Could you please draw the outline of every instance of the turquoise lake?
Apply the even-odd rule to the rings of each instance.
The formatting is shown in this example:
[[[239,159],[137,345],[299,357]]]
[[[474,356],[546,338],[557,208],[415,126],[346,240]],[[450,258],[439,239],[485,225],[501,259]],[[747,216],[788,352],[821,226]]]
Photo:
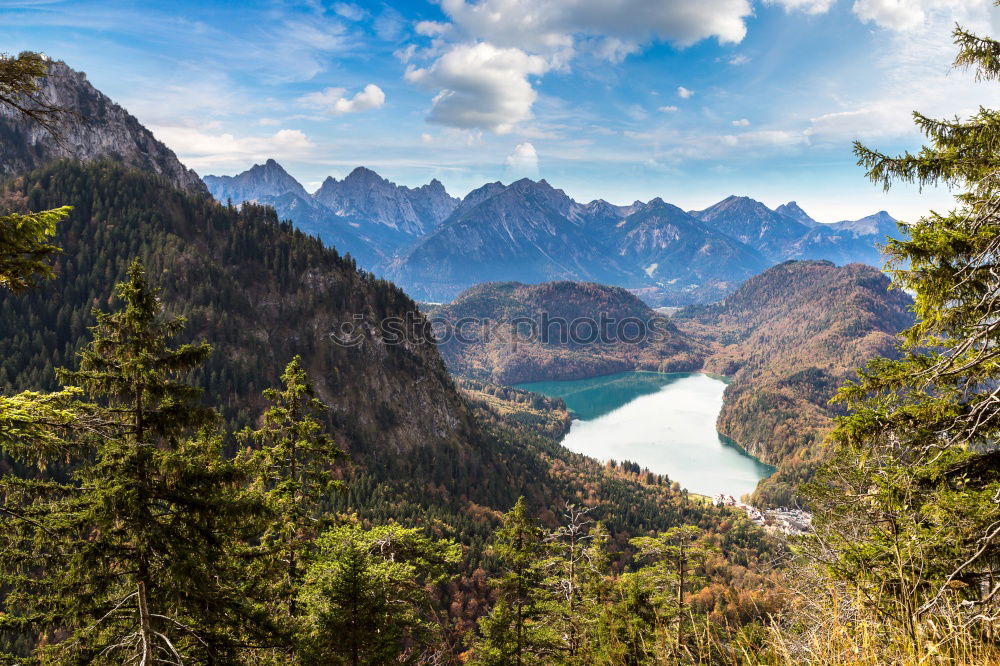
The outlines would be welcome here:
[[[601,460],[629,460],[678,482],[692,492],[711,496],[721,492],[736,497],[753,491],[758,481],[773,473],[773,468],[757,460],[716,430],[716,421],[721,407],[726,383],[718,378],[699,373],[677,373],[628,372],[580,380],[536,382],[516,385],[522,389],[564,399],[575,418],[562,444],[571,450]]]

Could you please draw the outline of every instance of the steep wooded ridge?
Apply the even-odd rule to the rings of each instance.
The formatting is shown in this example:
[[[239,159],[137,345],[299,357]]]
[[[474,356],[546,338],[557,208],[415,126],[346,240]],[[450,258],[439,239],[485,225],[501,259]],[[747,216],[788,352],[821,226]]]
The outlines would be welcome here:
[[[855,263],[840,267],[826,261],[794,261],[780,264],[751,279],[719,304],[682,309],[672,319],[681,331],[716,345],[702,367],[731,377],[718,423],[719,430],[762,460],[778,467],[777,472],[758,487],[756,502],[790,505],[795,486],[809,477],[827,451],[823,441],[838,410],[827,403],[835,393],[870,358],[895,355],[897,333],[912,324],[911,298],[902,291],[889,289],[889,279],[875,268]]]
[[[211,192],[221,203],[249,201],[274,205],[279,214],[355,258],[365,268],[388,277],[414,297],[431,302],[447,302],[472,285],[488,281],[533,283],[563,280],[596,282],[629,288],[650,303],[676,305],[713,302],[732,292],[742,281],[773,264],[788,259],[827,259],[841,263],[859,262],[880,265],[882,260],[877,244],[898,233],[894,220],[884,212],[860,220],[819,224],[792,201],[773,210],[751,198],[732,196],[702,211],[685,211],[658,198],[621,207],[599,199],[582,205],[548,182],[523,179],[507,185],[494,181],[472,191],[461,201],[448,195],[438,180],[414,189],[393,184],[367,168],[359,167],[341,181],[329,178],[311,195],[273,159],[235,176],[205,176]]]
[[[700,367],[708,347],[680,333],[667,318],[656,313],[637,297],[623,288],[590,283],[558,282],[531,285],[509,282],[478,285],[462,293],[450,304],[432,309],[428,314],[443,337],[439,347],[446,364],[454,374],[505,385],[544,379],[563,380],[582,378],[634,369],[670,372],[691,370]]]
[[[41,80],[40,98],[67,111],[56,123],[62,140],[57,140],[50,132],[8,107],[0,105],[0,177],[19,175],[59,159],[68,158],[84,161],[108,159],[161,176],[178,187],[207,195],[208,190],[197,174],[183,165],[172,151],[161,142],[133,116],[94,87],[84,73],[72,69],[60,60],[49,63],[48,76]]]

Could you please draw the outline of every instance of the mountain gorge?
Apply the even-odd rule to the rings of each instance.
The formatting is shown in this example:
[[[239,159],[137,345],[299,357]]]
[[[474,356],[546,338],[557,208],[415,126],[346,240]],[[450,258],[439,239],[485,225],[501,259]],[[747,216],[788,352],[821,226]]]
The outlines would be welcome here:
[[[743,281],[772,265],[788,259],[826,259],[840,263],[883,263],[877,244],[898,233],[894,220],[884,212],[860,220],[826,224],[816,222],[793,201],[773,210],[749,197],[732,196],[702,211],[684,211],[658,198],[621,207],[598,199],[582,205],[544,180],[523,179],[507,185],[494,181],[475,189],[460,200],[448,194],[439,180],[414,189],[396,185],[360,166],[342,180],[329,178],[311,195],[272,159],[236,176],[205,176],[205,182],[218,201],[267,203],[304,230],[358,259],[362,266],[394,281],[417,299],[444,303],[474,284],[487,281],[541,282],[559,280],[600,282],[630,289],[655,306],[714,302],[734,290]]]

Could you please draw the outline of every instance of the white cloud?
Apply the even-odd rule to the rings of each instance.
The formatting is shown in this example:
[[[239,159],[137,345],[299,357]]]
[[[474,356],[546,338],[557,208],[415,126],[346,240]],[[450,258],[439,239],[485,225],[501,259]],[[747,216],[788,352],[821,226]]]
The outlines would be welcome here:
[[[675,112],[679,111],[679,107],[672,105],[668,105],[666,106],[662,106],[657,109],[661,112]]]
[[[229,133],[213,134],[200,127],[174,126],[156,126],[151,128],[156,136],[174,151],[185,165],[197,169],[207,166],[217,169],[234,164],[244,164],[249,161],[273,158],[280,160],[308,157],[316,146],[302,131],[295,129],[283,129],[270,136],[259,136],[237,137]]]
[[[402,64],[408,64],[413,58],[416,52],[417,48],[416,44],[409,44],[404,48],[400,48],[393,52],[393,56],[397,58]]]
[[[525,142],[515,146],[513,153],[506,158],[505,163],[508,169],[515,174],[533,176],[538,174],[538,157],[535,147],[529,142]]]
[[[421,141],[426,144],[428,144],[433,143],[434,139],[434,138],[431,134],[427,133],[422,133],[421,136]]]
[[[746,127],[751,124],[749,120],[745,118],[741,119],[733,120],[731,124],[736,127]]]
[[[340,16],[352,21],[359,21],[368,15],[364,9],[356,4],[344,2],[338,2],[333,5],[334,12]]]
[[[711,37],[722,43],[740,43],[746,34],[746,19],[754,14],[749,0],[543,0],[440,0],[441,9],[450,21],[420,21],[413,28],[418,35],[431,38],[433,45],[422,54],[438,58],[427,67],[408,69],[406,79],[437,92],[428,121],[459,128],[478,128],[498,133],[511,132],[515,125],[531,117],[531,108],[538,96],[529,78],[554,70],[566,71],[574,57],[583,51],[616,63],[655,41],[667,42],[682,48]],[[400,58],[407,62],[417,55],[415,51],[400,53]]]
[[[435,37],[444,34],[450,30],[450,24],[443,22],[425,20],[416,23],[415,28],[416,33],[423,36]]]
[[[786,11],[798,10],[810,14],[827,13],[833,4],[834,0],[764,0],[766,5],[777,4],[783,6]]]
[[[386,7],[373,22],[373,28],[376,34],[379,38],[390,42],[395,41],[401,37],[405,31],[406,21],[401,13],[390,7]]]
[[[624,51],[631,52],[640,45],[659,40],[683,47],[714,37],[721,43],[739,43],[746,34],[745,19],[753,14],[750,0],[640,0],[548,0],[541,2],[535,0],[442,0],[441,7],[463,33],[473,38],[483,39],[501,46],[522,48],[537,53],[549,53],[573,48],[578,36],[598,38],[597,49],[608,57],[615,57]],[[609,50],[606,45],[599,43],[601,39],[617,40],[617,46]]]
[[[874,23],[882,27],[898,31],[913,30],[925,24],[932,13],[957,12],[971,11],[985,7],[987,3],[983,0],[855,0],[853,10],[860,20]],[[950,16],[951,21],[958,20],[960,16]]]
[[[687,99],[691,97],[695,94],[694,91],[688,89],[680,85],[677,89],[677,94],[683,99]]]
[[[451,48],[427,68],[408,67],[405,78],[411,82],[436,91],[428,121],[460,129],[481,129],[500,134],[510,132],[516,124],[532,117],[531,108],[538,96],[527,77],[545,73],[551,67],[544,59],[513,48],[499,48],[487,43],[479,43],[472,45],[458,45]]]
[[[370,110],[383,106],[385,99],[384,93],[377,85],[369,84],[363,90],[348,99],[345,95],[347,91],[343,88],[335,87],[327,88],[323,91],[311,93],[299,98],[299,102],[306,105],[324,109],[328,114],[339,115]]]
[[[746,64],[750,62],[750,58],[748,56],[741,54],[737,54],[730,58],[728,62],[729,64],[734,66],[738,66]]]

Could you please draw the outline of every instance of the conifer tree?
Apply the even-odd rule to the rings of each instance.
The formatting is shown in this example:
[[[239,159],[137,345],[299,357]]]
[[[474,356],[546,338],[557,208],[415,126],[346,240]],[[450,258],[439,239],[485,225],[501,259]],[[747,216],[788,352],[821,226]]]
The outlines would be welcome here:
[[[886,245],[895,285],[914,294],[917,323],[901,335],[901,358],[872,360],[837,396],[853,413],[840,420],[832,438],[836,453],[806,492],[816,517],[815,553],[837,580],[845,582],[884,623],[904,631],[915,654],[922,651],[928,636],[947,624],[933,621],[933,615],[955,608],[966,609],[959,625],[989,624],[1000,609],[1000,494],[1000,454],[995,450],[1000,431],[1000,224],[1000,111],[982,108],[970,119],[935,120],[915,112],[914,119],[929,141],[918,153],[890,156],[856,143],[855,150],[870,179],[886,188],[897,182],[947,185],[961,190],[954,211],[931,214],[902,228],[906,236]],[[994,82],[1000,79],[1000,42],[957,28],[953,34],[959,50],[955,66],[973,68],[981,81]]]
[[[212,350],[207,344],[170,347],[167,340],[183,328],[183,319],[165,319],[155,291],[148,283],[141,265],[134,263],[116,292],[125,307],[113,313],[97,312],[92,342],[81,352],[79,371],[60,370],[61,379],[80,387],[94,402],[72,406],[84,419],[58,413],[43,450],[13,447],[8,451],[22,459],[52,463],[64,457],[75,467],[67,481],[3,477],[0,495],[14,517],[0,533],[0,585],[8,588],[2,625],[40,638],[37,656],[44,664],[178,664],[189,660],[221,664],[232,658],[239,644],[256,634],[264,621],[238,590],[240,580],[231,552],[260,509],[242,490],[240,469],[221,458],[221,438],[211,430],[217,414],[197,403],[200,391],[179,379],[202,363]]]
[[[667,611],[667,618],[676,624],[674,639],[670,651],[677,660],[685,651],[685,595],[696,580],[698,566],[703,563],[709,549],[706,545],[699,543],[702,532],[697,526],[686,525],[672,528],[657,536],[633,538],[630,542],[637,549],[636,560],[651,560],[653,564],[640,570],[639,575],[654,592],[652,599],[657,606]]]
[[[272,516],[260,540],[261,548],[268,556],[272,569],[263,575],[281,580],[273,596],[283,602],[285,615],[292,621],[298,616],[297,601],[303,576],[315,547],[315,540],[327,521],[320,506],[333,490],[342,488],[342,482],[335,480],[335,462],[345,454],[324,431],[318,418],[330,409],[317,396],[300,359],[297,355],[290,361],[281,377],[283,389],[266,389],[263,396],[273,403],[262,416],[260,429],[240,432],[239,440],[255,447],[243,456],[254,473],[254,488],[264,496]]]
[[[309,568],[302,591],[307,621],[307,635],[303,661],[312,664],[349,664],[353,666],[376,666],[389,663],[437,663],[435,659],[449,652],[443,643],[440,619],[431,612],[434,605],[428,589],[448,579],[461,557],[461,546],[448,540],[430,540],[417,529],[385,524],[366,530],[355,523],[330,529],[318,539],[319,551]]]
[[[50,210],[35,212],[0,210],[0,287],[19,292],[55,275],[48,260],[60,249],[48,241],[55,233],[57,223],[69,214],[70,208],[66,206]],[[59,139],[56,121],[67,112],[39,96],[39,80],[47,75],[48,63],[39,53],[23,52],[17,58],[0,54],[0,107],[6,107],[41,125]]]
[[[488,666],[537,664],[544,663],[563,646],[549,624],[549,614],[554,608],[554,597],[545,587],[544,555],[545,551],[542,530],[527,513],[525,502],[522,496],[510,511],[503,516],[501,525],[495,532],[493,549],[503,566],[503,572],[498,581],[499,598],[488,616],[480,620],[481,637],[474,646],[474,663]]]

